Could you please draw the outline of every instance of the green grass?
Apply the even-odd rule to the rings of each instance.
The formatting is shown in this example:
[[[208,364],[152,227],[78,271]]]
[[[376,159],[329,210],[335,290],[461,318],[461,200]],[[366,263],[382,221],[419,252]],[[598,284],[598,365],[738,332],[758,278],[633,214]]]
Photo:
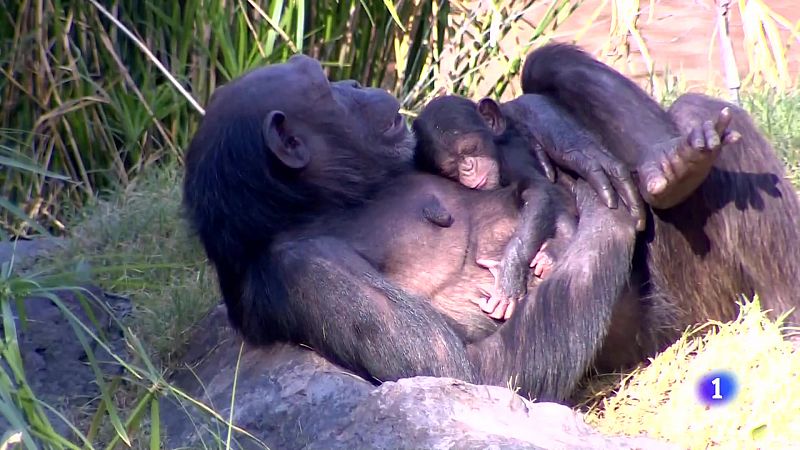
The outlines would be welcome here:
[[[742,97],[742,106],[750,112],[756,122],[772,144],[778,154],[786,164],[788,175],[796,186],[800,186],[800,92],[796,91],[781,93],[770,90],[756,92],[747,92]]]
[[[387,88],[410,110],[446,85],[453,92],[472,94],[483,80],[485,67],[500,67],[495,90],[499,95],[519,71],[520,56],[570,12],[578,0],[554,1],[538,28],[509,53],[493,43],[513,30],[533,0],[508,0],[480,13],[470,9],[451,15],[459,5],[448,1],[312,0],[190,0],[168,3],[154,0],[118,0],[109,12],[95,0],[23,0],[8,3],[0,14],[0,153],[9,148],[17,161],[29,160],[31,165],[62,177],[65,181],[0,162],[0,197],[12,200],[0,205],[0,236],[68,232],[63,228],[64,206],[80,206],[103,190],[127,186],[152,167],[179,165],[202,112],[193,102],[204,105],[215,88],[253,68],[287,59],[291,54],[302,53],[318,58],[333,79],[358,79],[362,84]],[[446,52],[453,69],[441,74],[439,63]]]
[[[73,236],[67,249],[51,256],[52,260],[63,264],[83,266],[96,273],[95,281],[108,291],[128,296],[133,304],[132,328],[152,352],[150,356],[168,366],[175,352],[180,350],[188,338],[187,330],[220,300],[213,271],[208,267],[203,250],[183,221],[181,207],[180,171],[174,168],[153,171],[138,179],[135,185],[108,200],[97,202],[84,210],[73,226]]]
[[[73,218],[73,237],[67,246],[37,260],[35,265],[8,267],[0,278],[0,306],[7,308],[31,294],[53,292],[49,287],[75,286],[88,277],[108,291],[128,297],[132,305],[131,313],[118,320],[128,347],[125,354],[112,354],[123,369],[123,375],[109,375],[108,368],[89,357],[103,395],[90,401],[81,411],[67,416],[79,437],[74,443],[85,448],[113,447],[127,441],[135,448],[158,448],[161,438],[158,426],[159,400],[162,396],[185,396],[164,381],[190,336],[188,331],[219,299],[213,273],[208,267],[202,250],[185,225],[180,212],[180,170],[162,169],[148,173],[127,189],[94,203]],[[56,434],[43,410],[51,408],[37,399],[27,383],[16,340],[16,328],[4,322],[5,337],[0,341],[0,356],[13,370],[5,374],[0,369],[0,415],[13,418],[14,429],[34,430],[21,438],[29,445],[35,441],[47,448],[65,448],[69,443]],[[103,339],[84,327],[64,309],[75,334],[90,355],[92,346],[102,345]],[[214,448],[225,448],[224,441],[207,443]],[[94,302],[93,298],[86,292],[86,302]],[[218,417],[224,432],[225,419]],[[2,317],[11,317],[4,308]]]

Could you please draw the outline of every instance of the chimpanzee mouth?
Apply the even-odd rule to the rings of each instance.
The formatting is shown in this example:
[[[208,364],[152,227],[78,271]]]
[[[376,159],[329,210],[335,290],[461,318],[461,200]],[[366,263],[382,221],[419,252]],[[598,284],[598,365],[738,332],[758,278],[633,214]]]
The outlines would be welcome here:
[[[398,135],[403,132],[407,131],[407,125],[403,116],[398,112],[394,119],[391,123],[382,133],[387,137],[394,137]]]
[[[487,184],[488,180],[488,175],[484,175],[474,186],[473,189],[480,190]]]

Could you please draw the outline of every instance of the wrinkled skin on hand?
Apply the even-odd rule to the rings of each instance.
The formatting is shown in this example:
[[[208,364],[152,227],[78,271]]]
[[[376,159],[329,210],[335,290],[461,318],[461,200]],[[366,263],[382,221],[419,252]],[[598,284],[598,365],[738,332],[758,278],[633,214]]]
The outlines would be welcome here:
[[[530,122],[536,115],[525,102],[519,102],[505,112],[517,127],[531,142],[531,151],[536,157],[547,177],[554,182],[557,172],[556,167],[574,172],[590,184],[609,208],[617,208],[619,198],[636,219],[636,229],[642,231],[646,224],[646,203],[653,208],[662,209],[672,207],[686,199],[708,175],[723,146],[733,144],[741,138],[737,131],[729,129],[731,118],[730,110],[726,108],[720,111],[718,117],[699,123],[688,124],[683,131],[684,135],[667,142],[653,144],[646,159],[633,169],[601,146],[589,145],[577,147],[569,145],[543,145],[537,141],[538,124]]]
[[[637,175],[640,191],[646,202],[654,208],[665,209],[677,205],[687,198],[706,178],[723,147],[738,142],[741,137],[739,132],[729,129],[731,121],[731,110],[727,107],[722,109],[715,119],[689,125],[684,135],[669,142],[657,146],[653,156],[642,162],[637,169]]]

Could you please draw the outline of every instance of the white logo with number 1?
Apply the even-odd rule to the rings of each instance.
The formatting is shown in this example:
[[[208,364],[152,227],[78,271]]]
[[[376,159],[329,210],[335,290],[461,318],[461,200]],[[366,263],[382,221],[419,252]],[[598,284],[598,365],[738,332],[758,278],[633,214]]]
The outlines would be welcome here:
[[[721,382],[719,377],[716,378],[712,380],[712,384],[714,385],[714,393],[711,398],[714,399],[721,399],[723,398],[721,394],[720,393],[720,382]]]

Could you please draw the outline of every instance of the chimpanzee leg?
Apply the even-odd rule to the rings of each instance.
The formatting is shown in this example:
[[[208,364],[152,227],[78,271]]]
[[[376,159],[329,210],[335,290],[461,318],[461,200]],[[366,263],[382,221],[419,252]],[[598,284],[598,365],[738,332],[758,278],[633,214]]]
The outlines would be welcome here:
[[[784,177],[783,167],[770,145],[759,132],[745,111],[723,101],[696,94],[687,94],[677,100],[668,111],[683,131],[694,129],[716,111],[728,106],[732,117],[731,128],[741,134],[740,140],[723,148],[708,177],[685,202],[667,210],[654,212],[654,228],[648,248],[648,265],[655,290],[678,304],[675,309],[683,315],[676,325],[679,330],[689,324],[710,319],[732,319],[736,312],[733,300],[740,294],[750,295],[759,294],[764,309],[772,309],[776,315],[800,306],[800,292],[795,285],[800,277],[800,205],[795,189]],[[800,311],[796,311],[790,321],[799,324]]]
[[[259,300],[248,302],[251,310],[244,312],[244,329],[271,325],[283,328],[289,340],[309,346],[347,368],[383,381],[418,375],[447,376],[474,382],[474,376],[462,341],[427,300],[409,295],[394,287],[346,243],[335,238],[319,237],[275,244],[269,257],[271,264],[254,264],[245,288],[245,297]],[[247,292],[266,285],[269,292]]]
[[[520,387],[524,393],[542,400],[562,400],[567,398],[593,362],[607,335],[614,309],[630,279],[632,257],[635,239],[634,219],[623,209],[612,210],[606,207],[591,187],[582,180],[575,184],[580,218],[576,234],[563,256],[556,264],[550,277],[544,280],[535,293],[522,301],[514,315],[492,336],[470,348],[470,355],[477,367],[482,382],[504,386],[510,383]]]
[[[574,46],[559,44],[545,46],[532,52],[526,60],[522,74],[523,92],[545,95],[555,100],[585,127],[601,138],[606,149],[636,172],[640,192],[650,206],[657,208],[669,208],[683,201],[705,180],[722,145],[734,142],[739,136],[728,130],[729,116],[727,111],[708,111],[706,117],[692,129],[683,134],[667,112],[633,81]]]

